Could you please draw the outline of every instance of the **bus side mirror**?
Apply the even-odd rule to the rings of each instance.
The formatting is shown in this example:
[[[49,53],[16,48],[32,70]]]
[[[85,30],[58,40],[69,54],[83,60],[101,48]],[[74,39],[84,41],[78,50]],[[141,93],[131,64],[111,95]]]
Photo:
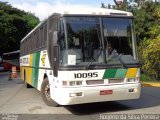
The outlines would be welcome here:
[[[58,44],[59,38],[59,31],[54,31],[53,34],[53,50],[52,48],[53,54],[53,63],[52,61],[53,65],[52,67],[53,69],[53,73],[56,78],[58,75],[59,59],[59,48]]]
[[[52,58],[53,62],[52,61],[53,65],[52,63],[53,72],[54,77],[56,77],[58,76],[58,74],[59,60],[59,46],[53,46],[53,60]]]
[[[53,34],[53,45],[57,45],[60,38],[59,39],[60,34],[59,36],[59,31],[54,31]]]
[[[57,43],[59,38],[58,37],[58,33],[60,32],[56,31],[53,31],[49,33],[49,36],[47,42],[47,50],[50,64],[53,71],[54,76],[57,77],[58,76],[58,72],[59,60],[59,50],[58,43]]]

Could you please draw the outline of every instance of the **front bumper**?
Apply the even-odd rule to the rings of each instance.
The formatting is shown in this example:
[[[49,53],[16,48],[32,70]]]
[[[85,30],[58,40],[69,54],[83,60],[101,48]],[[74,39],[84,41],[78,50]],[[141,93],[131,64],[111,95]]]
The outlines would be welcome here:
[[[140,96],[141,89],[141,85],[140,83],[137,83],[133,84],[114,85],[106,86],[91,86],[83,87],[65,88],[55,88],[54,95],[52,99],[58,103],[58,104],[63,105],[70,105],[75,104],[90,103],[94,102],[111,101],[123,100],[132,99],[138,99]],[[112,94],[102,95],[100,95],[100,91],[102,91],[103,90],[112,90],[113,92]],[[77,96],[71,97],[70,95],[74,93],[82,93],[82,96]],[[136,90],[132,92],[131,89],[135,89]]]

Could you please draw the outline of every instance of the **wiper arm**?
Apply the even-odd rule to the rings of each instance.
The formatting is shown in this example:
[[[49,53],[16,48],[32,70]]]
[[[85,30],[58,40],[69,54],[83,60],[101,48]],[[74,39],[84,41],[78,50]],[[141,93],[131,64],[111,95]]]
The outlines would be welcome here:
[[[123,66],[123,67],[127,68],[126,64],[122,61],[121,56],[124,54],[119,54],[118,57],[113,61],[118,61],[116,60],[120,61],[120,62]],[[114,54],[114,56],[115,56],[115,55]]]
[[[95,59],[95,56],[93,56],[93,57],[90,61],[86,67],[86,69],[89,69]],[[99,47],[98,52],[97,50],[96,56],[98,56],[99,57],[101,53],[102,49],[102,47]]]
[[[127,68],[126,64],[124,63],[122,59],[121,60],[122,53],[120,57],[118,57],[118,59],[123,66],[123,67]]]
[[[86,67],[86,69],[90,69],[89,68],[95,59],[95,56],[93,56],[93,57]],[[102,46],[100,37],[99,32],[97,27],[96,30],[98,38],[100,45],[101,46]],[[99,47],[97,52],[96,55],[97,56],[99,57],[101,53],[102,49],[102,47]]]

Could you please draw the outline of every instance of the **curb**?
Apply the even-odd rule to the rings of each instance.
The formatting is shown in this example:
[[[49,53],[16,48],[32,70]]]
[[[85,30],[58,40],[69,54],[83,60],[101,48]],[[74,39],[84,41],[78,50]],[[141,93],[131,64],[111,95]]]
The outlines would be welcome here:
[[[141,82],[142,86],[146,86],[149,87],[147,86],[152,87],[160,87],[160,83],[156,83],[148,82]]]

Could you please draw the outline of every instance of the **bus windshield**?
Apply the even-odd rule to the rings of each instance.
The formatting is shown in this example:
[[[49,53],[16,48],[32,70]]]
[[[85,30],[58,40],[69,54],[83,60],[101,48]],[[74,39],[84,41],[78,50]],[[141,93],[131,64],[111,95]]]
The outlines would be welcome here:
[[[66,32],[61,32],[60,51],[60,63],[62,66],[75,65],[88,65],[92,61],[92,65],[105,64],[122,64],[121,61],[125,63],[135,63],[134,60],[133,55],[135,48],[135,46],[133,38],[132,23],[132,19],[128,18],[113,18],[101,17],[97,16],[93,17],[87,16],[89,17],[64,17],[63,21],[64,23],[62,26],[61,31],[65,31]]]

